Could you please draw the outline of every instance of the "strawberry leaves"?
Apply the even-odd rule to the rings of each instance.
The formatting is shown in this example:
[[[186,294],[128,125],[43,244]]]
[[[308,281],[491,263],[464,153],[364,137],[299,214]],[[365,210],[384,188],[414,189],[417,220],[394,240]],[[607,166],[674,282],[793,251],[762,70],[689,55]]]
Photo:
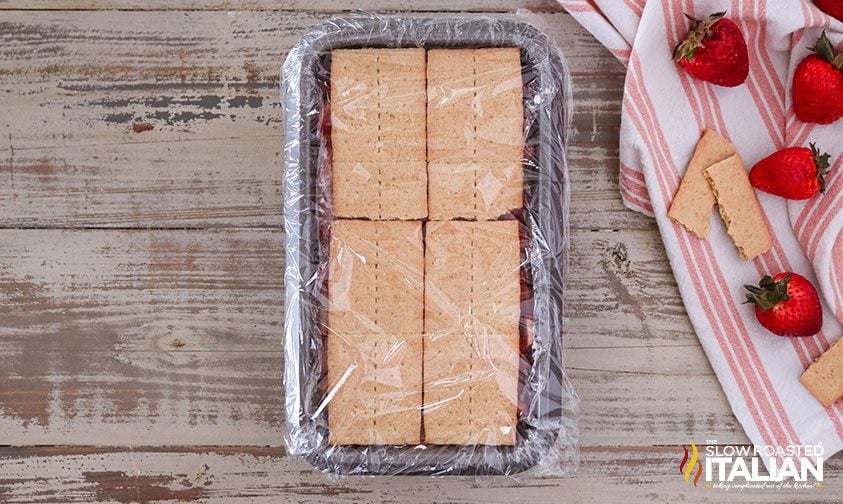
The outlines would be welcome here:
[[[830,155],[827,153],[820,153],[815,143],[811,142],[809,145],[813,155],[817,170],[817,175],[820,185],[820,192],[825,193],[826,186],[825,177],[827,174],[830,164]]]
[[[726,12],[722,11],[710,15],[707,19],[703,20],[695,18],[688,13],[684,13],[685,17],[690,21],[690,27],[685,39],[675,47],[673,55],[675,61],[679,62],[683,58],[692,59],[697,48],[705,47],[704,41],[706,37],[711,36],[710,28],[718,21],[725,16]]]
[[[792,278],[792,274],[788,274],[779,281],[774,281],[772,277],[768,275],[764,276],[759,283],[759,286],[749,285],[743,285],[747,291],[745,304],[751,303],[756,305],[763,311],[769,310],[778,303],[789,300],[787,289],[788,284]]]
[[[808,48],[823,58],[835,68],[839,70],[843,70],[843,52],[839,53],[836,53],[825,31],[823,31],[814,46]]]

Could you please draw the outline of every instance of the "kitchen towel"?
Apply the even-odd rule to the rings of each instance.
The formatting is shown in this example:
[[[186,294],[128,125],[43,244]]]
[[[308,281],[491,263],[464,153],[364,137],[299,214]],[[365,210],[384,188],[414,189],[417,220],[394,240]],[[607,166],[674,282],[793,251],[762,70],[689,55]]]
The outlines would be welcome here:
[[[827,126],[801,123],[793,114],[790,87],[794,70],[824,29],[837,48],[843,40],[843,23],[823,13],[808,0],[559,0],[563,7],[599,40],[627,67],[622,113],[620,149],[620,186],[625,205],[656,218],[689,317],[738,420],[754,445],[788,446],[822,443],[826,458],[843,448],[843,400],[825,409],[798,380],[804,369],[843,333],[843,119]],[[780,148],[814,143],[833,156],[825,193],[807,201],[790,201],[757,191],[767,217],[773,241],[773,250],[751,261],[741,261],[719,217],[712,218],[711,240],[700,240],[667,217],[667,211],[702,130],[708,126],[733,141],[747,168]],[[745,84],[730,89],[693,79],[672,61],[672,50],[687,32],[686,12],[700,19],[723,10],[742,30],[749,50],[750,72]],[[756,284],[762,275],[791,270],[809,278],[822,291],[824,316],[823,329],[818,335],[806,338],[784,338],[769,333],[756,322],[751,306],[743,305],[743,284]]]

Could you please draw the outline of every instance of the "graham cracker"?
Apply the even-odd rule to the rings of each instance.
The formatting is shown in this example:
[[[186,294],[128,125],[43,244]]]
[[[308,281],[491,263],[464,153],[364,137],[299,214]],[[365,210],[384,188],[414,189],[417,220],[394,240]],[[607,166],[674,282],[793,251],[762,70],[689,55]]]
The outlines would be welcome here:
[[[521,312],[521,262],[519,229],[517,221],[501,221],[499,222],[474,222],[470,244],[474,243],[474,250],[471,252],[474,282],[472,292],[473,312],[475,319],[475,332],[504,335],[518,335]],[[518,337],[513,340],[518,349]]]
[[[750,260],[770,250],[772,243],[764,215],[748,176],[739,156],[735,154],[704,169],[703,173],[711,188],[728,233],[737,247],[742,260]]]
[[[332,51],[331,72],[331,129],[332,159],[340,161],[424,161],[426,148],[425,119],[426,100],[425,79],[425,51],[420,48],[407,49],[345,49]]]
[[[498,445],[515,444],[519,356],[520,282],[520,249],[518,221],[470,222],[466,221],[428,222],[426,241],[425,262],[424,422],[425,442],[432,444],[479,444]]]
[[[328,280],[328,328],[330,333],[347,334],[421,334],[423,330],[423,278],[424,258],[421,223],[416,221],[371,221],[337,220],[332,223]]]
[[[328,391],[325,400],[328,412],[329,444],[416,444],[420,442],[422,386],[423,316],[423,259],[422,224],[417,221],[373,221],[337,220],[332,223],[328,272],[328,319],[327,344]]]
[[[331,131],[332,197],[334,216],[344,218],[397,219],[419,219],[427,216],[426,191],[426,96],[425,51],[420,48],[407,49],[346,49],[333,51],[331,63]]]
[[[428,216],[427,204],[427,174],[425,161],[387,162],[365,161],[334,161],[332,167],[333,212],[335,216],[345,218],[367,218],[377,220],[397,219],[401,220],[422,219]]]
[[[436,335],[426,334],[424,341],[424,401],[423,410],[424,442],[431,445],[446,444],[479,445],[515,445],[519,356],[517,345],[512,345],[512,337],[507,335],[479,334],[470,339],[466,334],[452,333]]]
[[[425,332],[434,334],[460,332],[484,332],[498,334],[518,333],[520,314],[520,249],[518,221],[459,221],[431,222],[427,224],[425,259]]]
[[[520,55],[519,48],[499,48],[495,49],[433,49],[428,51],[427,71],[428,101],[428,156],[431,161],[445,161],[520,160],[523,156],[523,103]]]
[[[800,380],[806,387],[825,407],[829,407],[843,396],[843,338],[840,338],[803,373]]]
[[[429,186],[428,203],[428,215],[431,220],[448,220],[456,218],[491,220],[523,206],[523,170],[520,163],[504,163],[496,161],[476,162],[451,162],[443,161],[428,163]]]
[[[499,159],[507,162],[515,160],[520,161],[523,157],[524,127],[523,89],[520,48],[496,48],[476,51],[474,70],[476,82],[485,84],[477,90],[477,124],[476,149],[482,159]]]
[[[709,184],[703,174],[703,170],[716,163],[736,154],[735,146],[716,132],[710,129],[705,129],[698,143],[681,181],[679,188],[671,203],[667,217],[682,225],[701,239],[707,239],[710,235],[712,209],[715,203],[715,199]]]
[[[427,138],[428,160],[432,162],[443,161],[461,162],[473,160],[476,114],[474,107],[475,101],[475,90],[481,85],[475,82],[474,65],[475,54],[474,50],[430,49],[427,58],[427,119],[428,125]]]
[[[470,231],[464,222],[451,221],[447,222],[428,222],[426,232],[425,255],[425,332],[430,334],[459,333],[466,327],[470,327],[474,324],[471,315],[471,294],[474,282],[472,278],[473,264],[470,247]]]
[[[328,416],[329,443],[333,445],[399,445],[420,443],[422,387],[422,334],[406,335],[378,334],[332,334],[328,335],[328,392],[326,396]]]
[[[427,146],[429,166],[429,207],[432,219],[441,220],[460,218],[493,219],[523,205],[523,150],[524,124],[520,50],[516,48],[494,49],[445,49],[428,51],[427,74]]]

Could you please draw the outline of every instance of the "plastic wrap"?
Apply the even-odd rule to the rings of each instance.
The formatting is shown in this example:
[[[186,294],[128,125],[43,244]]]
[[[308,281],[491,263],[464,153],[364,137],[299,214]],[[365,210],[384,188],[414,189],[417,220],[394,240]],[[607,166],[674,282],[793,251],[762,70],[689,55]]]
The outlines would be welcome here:
[[[577,398],[563,370],[563,306],[568,237],[568,173],[565,156],[571,111],[569,73],[560,51],[534,27],[516,20],[481,17],[439,18],[356,15],[331,19],[309,30],[291,51],[282,69],[282,90],[285,113],[285,355],[286,443],[289,454],[302,456],[319,469],[333,474],[513,474],[528,470],[535,475],[560,475],[577,465]],[[360,114],[371,114],[358,125],[348,101],[332,113],[332,50],[369,48],[479,49],[508,47],[520,49],[522,117],[515,121],[482,122],[475,117],[493,117],[504,86],[495,82],[494,70],[449,82],[439,102],[428,96],[422,110],[464,95],[475,116],[473,131],[466,133],[471,152],[435,147],[430,137],[464,120],[452,111],[435,120],[431,110],[416,124],[417,93],[399,89],[420,89],[415,72],[404,73],[388,87],[390,66],[379,58],[376,70],[344,59],[342,75],[377,73],[377,86],[350,84],[357,96]],[[492,168],[482,172],[483,163],[461,163],[462,157],[512,151],[496,143],[514,123],[521,131],[517,170]],[[335,170],[340,168],[369,182],[351,189],[334,187]],[[516,184],[518,207],[495,212],[495,198]],[[392,137],[388,126],[366,129],[396,111],[405,123]],[[461,174],[470,173],[467,192],[458,189]],[[346,150],[363,159],[345,167]],[[416,145],[427,123],[428,145]],[[435,64],[428,51],[421,59],[423,66]],[[378,138],[367,143],[367,130]]]

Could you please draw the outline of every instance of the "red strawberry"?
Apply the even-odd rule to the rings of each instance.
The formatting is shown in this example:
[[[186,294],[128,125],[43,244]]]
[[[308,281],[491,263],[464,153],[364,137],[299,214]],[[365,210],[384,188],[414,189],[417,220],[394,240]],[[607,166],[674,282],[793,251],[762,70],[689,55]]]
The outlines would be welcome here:
[[[826,190],[824,177],[828,170],[830,156],[826,153],[820,154],[814,143],[810,143],[810,148],[802,147],[793,147],[782,149],[763,159],[753,166],[749,176],[753,186],[762,191],[789,199],[808,199]]]
[[[807,123],[830,124],[843,116],[843,53],[836,53],[824,31],[812,50],[816,53],[808,56],[800,62],[795,70],[792,89],[793,108],[798,119]]]
[[[829,15],[843,21],[843,0],[814,0],[814,3],[823,11]]]
[[[822,326],[822,310],[817,292],[813,285],[805,278],[795,273],[783,272],[771,277],[766,275],[761,279],[759,287],[748,285],[743,286],[749,291],[746,295],[748,303],[755,303],[755,316],[763,327],[776,334],[783,336],[811,336],[817,334]]]
[[[724,17],[726,12],[718,12],[703,20],[696,19],[686,14],[690,21],[690,28],[684,40],[676,46],[672,58],[694,77],[722,86],[733,87],[742,84],[747,78],[749,67],[747,47],[742,33],[733,21]]]

